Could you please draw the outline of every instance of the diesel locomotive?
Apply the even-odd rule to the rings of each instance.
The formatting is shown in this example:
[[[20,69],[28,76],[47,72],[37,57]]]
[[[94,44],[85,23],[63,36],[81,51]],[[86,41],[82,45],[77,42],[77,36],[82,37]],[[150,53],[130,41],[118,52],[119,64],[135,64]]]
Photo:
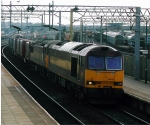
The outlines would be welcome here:
[[[79,99],[85,99],[93,103],[109,104],[116,103],[122,97],[123,93],[123,82],[124,78],[123,55],[118,51],[110,46],[87,43],[75,42],[76,41],[68,42],[62,42],[58,40],[47,40],[37,41],[27,40],[20,38],[18,41],[23,42],[24,40],[24,44],[19,44],[19,42],[15,42],[17,48],[23,50],[24,56],[21,58],[24,58],[25,62],[29,64],[34,70],[38,71],[41,75],[45,76],[53,83],[55,83],[65,88],[72,93]],[[12,44],[10,41],[10,46],[14,44]]]

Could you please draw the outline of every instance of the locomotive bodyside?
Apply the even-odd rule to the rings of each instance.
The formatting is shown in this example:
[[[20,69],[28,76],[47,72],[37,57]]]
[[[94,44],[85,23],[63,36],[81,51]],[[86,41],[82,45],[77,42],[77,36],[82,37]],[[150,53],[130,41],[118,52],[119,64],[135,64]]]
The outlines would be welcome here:
[[[35,41],[37,42],[29,47],[33,49],[32,50],[30,53],[30,59],[33,63],[34,62],[39,65],[43,67],[48,67],[48,57],[49,59],[48,54],[48,49],[49,45],[53,44],[55,42],[59,42],[56,40],[45,40],[41,41]]]

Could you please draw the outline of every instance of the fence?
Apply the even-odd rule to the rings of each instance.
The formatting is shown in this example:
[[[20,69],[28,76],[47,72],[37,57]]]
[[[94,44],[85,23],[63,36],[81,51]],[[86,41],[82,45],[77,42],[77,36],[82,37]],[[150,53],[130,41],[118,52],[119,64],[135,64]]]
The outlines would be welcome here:
[[[134,71],[135,65],[135,61],[134,56],[124,55],[124,74],[130,76],[134,77],[134,75],[135,69]],[[140,57],[140,78],[141,80],[145,80],[145,75],[146,77],[145,73],[146,65],[146,60],[147,62],[147,81],[150,81],[150,59],[146,59],[146,57]]]

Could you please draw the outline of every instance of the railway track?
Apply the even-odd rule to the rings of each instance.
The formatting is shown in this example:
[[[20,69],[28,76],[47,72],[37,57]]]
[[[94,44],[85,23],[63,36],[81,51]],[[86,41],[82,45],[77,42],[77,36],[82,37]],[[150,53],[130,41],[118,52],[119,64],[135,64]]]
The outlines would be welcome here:
[[[9,48],[7,46],[4,51],[11,61],[13,61],[14,65],[18,65],[17,66],[20,72],[16,71],[17,68],[14,68],[10,67],[10,62],[9,62],[4,58],[5,56],[2,52],[2,63],[6,63],[3,65],[6,66],[11,73],[12,75],[13,73],[15,78],[16,77],[19,82],[22,83],[25,88],[39,103],[45,110],[49,113],[61,124],[124,124],[128,123],[133,124],[149,124],[149,123],[137,117],[132,118],[131,117],[129,122],[125,118],[129,117],[129,114],[121,113],[116,109],[109,108],[111,109],[105,109],[97,108],[93,109],[89,105],[79,101],[75,99],[72,95],[68,95],[68,92],[58,86],[51,84],[50,81],[45,80],[45,77],[40,76],[38,73],[31,70],[22,62],[18,59],[17,58],[13,59],[14,57],[8,51],[10,50],[6,49],[6,48]],[[120,114],[125,114],[121,116]],[[24,68],[22,70],[21,66],[22,67]],[[32,88],[37,88],[37,91],[36,89]],[[2,51],[3,53],[3,48]],[[24,76],[22,75],[25,74]]]
[[[132,124],[136,125],[134,124],[145,125],[149,125],[150,123],[145,121],[138,117],[122,109],[118,108],[114,108],[114,110],[111,106],[111,108],[108,108],[104,109],[98,108],[99,111],[109,117],[113,119],[117,122],[122,125],[127,124]]]

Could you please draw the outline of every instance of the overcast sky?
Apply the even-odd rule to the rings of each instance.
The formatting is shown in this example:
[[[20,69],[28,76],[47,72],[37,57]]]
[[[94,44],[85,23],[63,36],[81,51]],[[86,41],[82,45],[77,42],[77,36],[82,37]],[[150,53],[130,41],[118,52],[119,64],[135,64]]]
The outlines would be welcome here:
[[[98,6],[135,6],[143,8],[150,8],[150,1],[148,0],[54,0],[54,4],[57,5],[83,5]],[[11,0],[12,4],[14,5],[18,4],[23,5],[29,5],[27,4],[31,5],[33,4],[34,5],[47,5],[52,3],[52,0]],[[10,4],[10,0],[1,0],[3,5],[7,5]],[[21,2],[18,2],[19,1]]]

